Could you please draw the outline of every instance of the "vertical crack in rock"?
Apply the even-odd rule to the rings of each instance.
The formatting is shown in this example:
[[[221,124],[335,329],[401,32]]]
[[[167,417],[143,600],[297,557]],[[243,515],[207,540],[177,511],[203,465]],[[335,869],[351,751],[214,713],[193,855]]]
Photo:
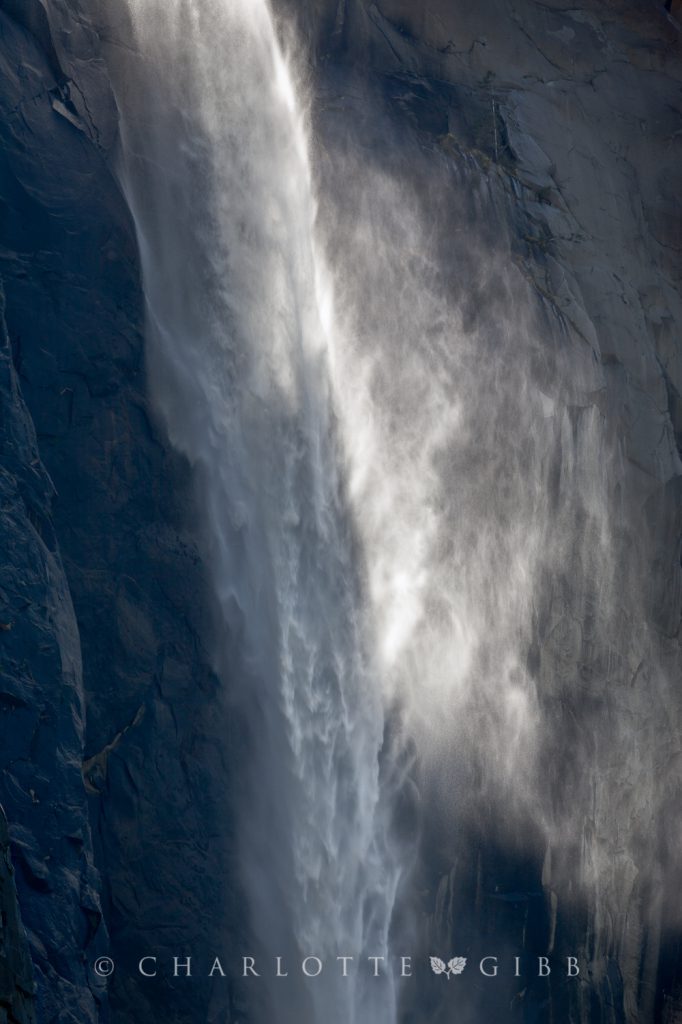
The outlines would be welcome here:
[[[29,952],[28,944],[20,916],[10,849],[8,824],[3,810],[0,806],[0,1019],[5,1024],[36,1024],[35,1003],[35,985],[33,967]]]

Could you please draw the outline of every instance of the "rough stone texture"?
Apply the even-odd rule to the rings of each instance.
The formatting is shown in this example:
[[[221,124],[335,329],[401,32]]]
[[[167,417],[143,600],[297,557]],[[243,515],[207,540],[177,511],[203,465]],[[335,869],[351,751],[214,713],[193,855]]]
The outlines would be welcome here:
[[[224,947],[225,917],[236,918],[224,889],[234,880],[225,793],[230,778],[225,751],[239,747],[216,708],[216,684],[206,664],[202,579],[191,533],[192,509],[185,471],[158,433],[146,399],[139,269],[130,219],[112,173],[117,126],[92,5],[62,0],[0,0],[0,133],[0,271],[5,283],[10,347],[3,331],[0,359],[2,538],[0,573],[2,681],[1,795],[10,819],[19,894],[36,970],[41,1021],[85,1023],[99,1016],[104,992],[88,965],[107,945],[105,919],[118,969],[109,988],[114,1021],[223,1019],[228,990],[165,979],[147,987],[134,977],[134,961],[152,948],[159,956]],[[471,189],[486,180],[523,277],[566,329],[567,344],[585,368],[581,394],[562,396],[568,408],[599,408],[622,443],[619,483],[627,497],[620,551],[638,548],[632,571],[652,582],[642,599],[642,627],[629,623],[618,672],[633,683],[622,696],[632,716],[645,716],[652,694],[669,709],[670,731],[650,738],[651,755],[622,787],[623,803],[579,824],[574,856],[587,832],[638,810],[629,798],[678,757],[680,581],[680,461],[682,374],[679,345],[682,220],[679,186],[682,140],[678,5],[629,0],[447,2],[443,0],[309,0],[293,5],[313,59],[322,135],[333,144],[336,108],[372,132],[371,110],[389,110],[406,144],[468,169]],[[512,987],[478,1010],[500,1020],[513,998],[523,1020],[672,1022],[680,1016],[679,908],[655,906],[637,879],[643,867],[604,840],[604,853],[617,867],[621,917],[598,930],[588,908],[563,915],[562,866],[539,838],[514,846],[491,812],[465,858],[454,858],[451,837],[429,836],[435,854],[423,868],[424,943],[461,941],[463,927],[481,938],[504,935],[513,949],[545,951],[552,920],[557,948],[599,952],[598,975],[571,997],[554,981],[522,995]],[[610,728],[604,654],[562,626],[559,593],[548,604],[540,669],[556,708],[557,742],[574,743],[590,758],[600,729]],[[641,832],[659,830],[674,878],[679,786],[656,787]],[[592,688],[574,735],[561,709],[570,683],[564,667],[578,662]],[[453,1008],[421,1005],[408,1020],[436,1019]],[[358,80],[377,103],[369,108],[350,96]],[[624,762],[597,762],[598,775],[618,777]],[[666,695],[655,680],[662,673],[671,683]],[[84,807],[87,788],[94,841]]]
[[[81,770],[84,717],[79,637],[75,617],[54,534],[50,505],[54,487],[38,456],[34,427],[20,393],[4,322],[4,294],[0,292],[0,391],[2,403],[0,480],[3,550],[0,573],[2,648],[2,690],[0,697],[2,740],[0,744],[2,801],[9,818],[24,922],[27,928],[39,986],[39,1012],[45,1021],[95,1021],[102,987],[88,982],[84,958],[99,949],[107,936],[101,922],[98,877],[93,865],[91,837]]]
[[[674,1019],[681,1006],[673,962],[679,946],[680,904],[657,902],[662,881],[670,894],[679,891],[680,861],[666,820],[681,799],[675,760],[680,738],[680,705],[674,689],[680,677],[680,360],[682,213],[678,174],[682,161],[682,68],[679,26],[660,4],[644,2],[502,2],[462,3],[402,0],[319,2],[281,6],[297,17],[310,46],[321,109],[320,132],[333,156],[342,124],[360,125],[368,154],[374,122],[361,90],[382,98],[404,138],[402,167],[414,174],[413,135],[435,165],[445,155],[468,191],[482,195],[472,233],[488,233],[498,217],[500,237],[509,234],[511,255],[547,313],[546,348],[574,367],[575,384],[556,395],[572,421],[578,446],[592,414],[605,423],[604,469],[616,563],[613,589],[624,598],[612,621],[594,622],[590,610],[600,578],[574,551],[574,579],[549,581],[538,599],[537,671],[549,736],[545,767],[552,796],[546,811],[565,837],[560,848],[547,847],[530,820],[517,836],[509,835],[504,808],[481,809],[474,829],[460,823],[468,839],[430,832],[424,869],[425,948],[466,948],[472,957],[508,937],[508,948],[530,953],[579,951],[594,963],[589,985],[571,990],[558,983],[509,984],[457,1003],[464,1020],[497,1019],[512,1006],[526,1019],[645,1021]],[[624,728],[620,747],[600,740],[617,734],[627,721],[637,722],[644,749],[633,753]],[[561,780],[552,766],[590,765],[595,792],[585,793],[569,767]],[[600,862],[597,890],[585,883],[585,849]],[[451,1003],[428,1007],[432,1020],[450,1019]],[[426,1009],[423,1003],[413,1009],[415,1022]],[[441,191],[444,222],[450,203]],[[435,172],[431,188],[442,188]]]
[[[11,655],[6,696],[2,798],[11,821],[19,892],[37,971],[43,1022],[95,1020],[104,986],[91,972],[95,955],[109,950],[118,968],[109,986],[113,1019],[124,1021],[160,1016],[171,1022],[206,1016],[210,992],[185,981],[173,992],[167,978],[139,990],[134,965],[150,950],[163,959],[190,948],[216,949],[223,934],[223,914],[208,916],[230,856],[224,849],[230,821],[224,811],[223,725],[215,713],[216,688],[198,632],[205,616],[199,566],[191,535],[192,503],[184,468],[160,441],[147,404],[142,338],[143,314],[136,249],[129,216],[105,156],[116,131],[115,109],[98,53],[98,36],[75,4],[39,4],[0,3],[1,128],[0,187],[0,271],[5,281],[14,373],[5,337],[3,409],[8,431],[22,428],[5,475],[3,614],[11,630],[0,634]],[[85,791],[89,795],[94,847],[103,886],[93,873]],[[18,397],[17,378],[33,416],[35,431]],[[100,919],[100,900],[112,938],[109,949]],[[225,983],[215,996],[217,1007],[227,999]]]
[[[18,907],[14,873],[10,852],[9,833],[4,811],[0,807],[0,1021],[4,1024],[35,1024],[35,985],[33,967]]]

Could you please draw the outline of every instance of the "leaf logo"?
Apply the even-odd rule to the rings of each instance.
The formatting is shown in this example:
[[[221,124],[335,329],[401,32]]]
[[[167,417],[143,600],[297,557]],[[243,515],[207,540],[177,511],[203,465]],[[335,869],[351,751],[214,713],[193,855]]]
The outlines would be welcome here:
[[[449,981],[450,975],[458,975],[462,973],[466,965],[467,961],[465,957],[453,957],[446,963],[438,957],[429,957],[431,968],[434,974],[439,975],[444,974]]]

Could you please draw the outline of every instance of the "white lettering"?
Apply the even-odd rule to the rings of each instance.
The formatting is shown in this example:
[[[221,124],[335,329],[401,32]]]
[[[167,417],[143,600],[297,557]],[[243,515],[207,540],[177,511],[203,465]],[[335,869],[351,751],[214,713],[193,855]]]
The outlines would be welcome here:
[[[260,977],[260,975],[256,972],[255,967],[255,957],[243,957],[243,972],[242,977],[245,977],[249,974],[255,977]]]
[[[304,959],[302,966],[303,973],[308,977],[317,977],[321,973],[323,965],[321,960],[317,957],[313,956],[309,956]],[[309,962],[313,962],[317,965],[317,969],[314,973],[308,971],[307,966]]]
[[[288,972],[282,973],[282,957],[278,956],[276,959],[277,967],[276,977],[288,977]]]
[[[480,963],[480,973],[487,977],[496,977],[498,972],[497,957],[490,956],[482,959]],[[489,972],[484,966],[488,961],[491,961],[493,965]]]
[[[139,973],[146,977],[156,977],[156,970],[152,973],[153,972],[148,972],[144,969],[143,964],[148,961],[150,961],[156,964],[156,957],[151,956],[147,956],[140,959],[138,966]]]
[[[180,969],[184,970],[186,978],[191,976],[191,957],[187,957],[183,959],[176,956],[173,959],[174,967],[173,976],[178,978]]]
[[[384,961],[385,958],[383,956],[379,957],[374,956],[373,958],[372,956],[367,959],[374,962],[374,971],[373,976],[378,978],[379,974],[379,961]]]
[[[347,967],[348,963],[353,961],[354,957],[350,956],[337,956],[336,960],[342,962],[342,977],[348,977],[348,969]]]

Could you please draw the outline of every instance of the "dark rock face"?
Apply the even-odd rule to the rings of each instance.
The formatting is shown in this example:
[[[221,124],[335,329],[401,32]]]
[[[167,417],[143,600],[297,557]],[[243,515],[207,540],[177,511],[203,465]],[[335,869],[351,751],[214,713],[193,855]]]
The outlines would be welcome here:
[[[115,108],[98,54],[99,41],[87,18],[72,6],[0,4],[3,80],[0,269],[6,287],[9,341],[3,333],[3,558],[2,563],[3,681],[2,800],[9,816],[23,913],[37,970],[41,1020],[84,1023],[99,1018],[105,985],[91,971],[96,955],[110,951],[119,969],[109,985],[114,1020],[161,1015],[174,1022],[206,1014],[191,981],[175,995],[156,982],[148,998],[135,988],[135,964],[144,953],[175,954],[199,945],[217,949],[223,916],[208,918],[229,857],[224,848],[229,821],[223,810],[222,724],[213,711],[216,689],[198,633],[204,616],[201,575],[191,533],[192,507],[184,468],[159,438],[147,403],[142,340],[143,314],[136,250],[128,213],[108,164],[107,149],[116,134]]]
[[[11,857],[7,821],[0,807],[0,1020],[5,1024],[35,1024],[35,985],[33,967],[19,912]]]
[[[10,821],[14,858],[18,868],[23,916],[29,935],[40,991],[39,1010],[49,1020],[96,1020],[102,987],[88,984],[85,957],[100,948],[107,935],[101,921],[98,876],[93,866],[91,836],[80,768],[83,745],[84,713],[78,630],[52,524],[51,507],[53,485],[39,458],[32,421],[20,393],[4,322],[3,294],[0,363],[2,462],[1,466],[3,555],[0,576],[2,603],[2,800]]]
[[[156,428],[146,395],[139,267],[130,219],[112,172],[118,121],[91,8],[77,2],[0,0],[0,66],[3,72],[0,173],[0,274],[5,285],[7,330],[0,340],[1,531],[0,596],[1,693],[0,796],[8,814],[21,908],[35,967],[40,1021],[85,1024],[106,1014],[105,987],[90,970],[94,957],[109,950],[119,967],[109,986],[114,1021],[224,1019],[228,989],[164,979],[146,987],[134,971],[139,956],[224,948],[234,877],[228,807],[230,735],[206,654],[203,583],[194,543],[187,472]],[[379,111],[389,110],[408,161],[417,148],[488,180],[523,279],[561,318],[575,351],[582,350],[591,398],[563,396],[578,422],[581,408],[598,407],[622,442],[621,487],[631,510],[620,551],[636,550],[637,571],[651,582],[641,601],[649,648],[634,634],[622,647],[633,684],[622,696],[632,717],[647,718],[653,661],[679,679],[681,358],[679,345],[682,218],[677,180],[682,160],[679,30],[662,5],[642,1],[580,4],[385,0],[307,0],[294,10],[314,61],[321,137],[332,148],[345,120],[375,129],[364,103],[353,105],[349,85],[361,80]],[[453,857],[453,837],[431,834],[421,880],[425,948],[503,935],[510,948],[543,953],[553,933],[556,949],[595,953],[594,920],[588,906],[563,913],[565,893],[540,838],[515,846],[493,813],[465,859]],[[522,998],[513,984],[477,1007],[484,1019],[501,1019],[513,998],[524,1020],[673,1022],[680,1012],[678,908],[655,906],[637,876],[646,865],[620,862],[626,882],[620,918],[607,926],[598,976],[570,997],[559,981],[534,982]],[[17,1024],[32,1021],[30,972],[22,952],[10,891],[7,922],[14,949],[0,978],[0,1005]],[[560,742],[587,750],[609,726],[608,698],[597,686],[571,734],[561,713],[565,692],[550,688]],[[598,658],[587,639],[545,630],[543,676],[560,683],[565,663],[581,663],[593,679]],[[655,801],[637,827],[644,833],[659,829],[674,878],[676,838]],[[630,797],[652,768],[645,760],[611,813],[624,821],[642,813]],[[655,764],[668,766],[677,755],[673,730],[661,738]],[[660,795],[670,813],[681,805],[679,788],[670,783]],[[434,1004],[429,1020],[447,1019],[452,1007]],[[619,762],[597,765],[602,774],[623,771]],[[574,842],[595,826],[585,819]],[[671,716],[679,715],[679,696],[672,695]]]
[[[681,794],[674,764],[679,708],[667,719],[658,712],[670,682],[680,677],[680,472],[676,398],[682,385],[676,327],[681,321],[679,168],[682,83],[679,27],[659,4],[586,2],[577,9],[554,4],[368,2],[285,4],[285,17],[296,16],[311,47],[322,110],[319,128],[333,159],[344,131],[375,157],[371,137],[378,123],[355,98],[363,86],[396,124],[394,161],[408,177],[416,175],[415,136],[434,168],[447,158],[464,193],[482,195],[471,238],[500,236],[546,314],[546,349],[575,367],[577,386],[560,386],[558,396],[580,437],[590,410],[597,410],[619,455],[602,457],[621,593],[638,592],[619,623],[590,622],[590,575],[574,552],[572,580],[549,579],[538,596],[538,632],[534,660],[549,734],[546,757],[550,820],[566,816],[562,849],[547,846],[530,819],[522,826],[500,806],[481,811],[473,829],[429,832],[419,882],[426,917],[424,949],[457,949],[474,959],[501,942],[532,957],[551,947],[556,958],[575,950],[592,963],[588,987],[570,989],[563,980],[513,979],[457,1005],[463,1020],[505,1019],[511,1005],[523,1019],[611,1021],[676,1019],[680,987],[671,966],[679,946],[679,904],[660,905],[657,885],[678,891],[680,862],[665,834],[654,839]],[[598,833],[610,868],[603,871],[601,896],[615,910],[600,922],[595,893],[579,877],[580,850]],[[624,747],[613,758],[604,754],[619,720],[636,721],[657,736],[640,758]],[[445,195],[437,171],[420,179],[421,194]],[[583,765],[591,764],[596,793],[582,792],[578,780]],[[452,1005],[435,1003],[428,1008],[432,1020],[450,1019]],[[411,1010],[415,1022],[425,1010],[423,1001]],[[578,665],[582,679],[577,692],[572,673]],[[568,778],[558,778],[554,765],[563,765]]]

